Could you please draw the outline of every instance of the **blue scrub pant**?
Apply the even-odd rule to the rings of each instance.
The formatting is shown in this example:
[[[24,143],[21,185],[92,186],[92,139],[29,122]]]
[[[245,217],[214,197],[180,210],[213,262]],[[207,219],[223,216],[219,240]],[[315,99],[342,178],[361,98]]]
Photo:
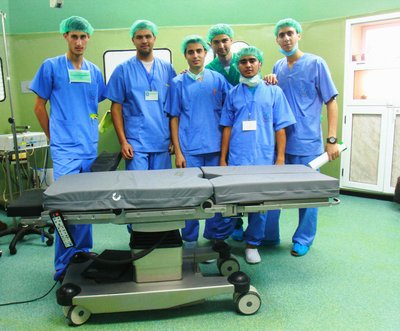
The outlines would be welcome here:
[[[58,280],[60,276],[64,273],[73,255],[80,251],[87,252],[93,247],[92,232],[92,224],[83,224],[81,225],[68,225],[68,229],[75,242],[75,246],[67,249],[64,246],[57,232],[55,235],[55,256],[54,263],[56,272],[53,279]],[[90,159],[53,159],[54,180],[57,180],[61,175],[89,172],[92,164],[96,158],[92,158]]]
[[[264,232],[266,224],[267,214],[268,213],[249,213],[248,216],[248,225],[246,230],[244,233],[244,239],[246,242],[248,244],[256,246],[259,246],[264,237]]]
[[[206,220],[205,229],[203,234],[204,238],[211,240],[212,239],[218,239],[223,240],[229,237],[233,230],[235,223],[229,218],[223,218],[221,214],[217,213],[214,217]],[[212,153],[197,155],[185,155],[186,165],[188,167],[219,166],[220,154],[218,151],[217,153]],[[198,240],[199,230],[199,220],[185,220],[185,227],[181,231],[182,239],[189,242],[196,241]]]
[[[168,151],[166,152],[150,153],[140,152],[134,151],[134,156],[132,160],[125,160],[126,166],[126,170],[147,170],[166,169],[170,169],[172,166],[171,161],[171,157]]]
[[[299,208],[299,224],[292,238],[292,242],[307,246],[311,246],[315,237],[317,228],[317,224],[318,208]],[[264,240],[269,241],[279,241],[280,237],[279,232],[279,226],[280,210],[268,211],[268,215],[265,228]],[[304,156],[285,154],[285,164],[301,164],[306,165],[320,155]]]

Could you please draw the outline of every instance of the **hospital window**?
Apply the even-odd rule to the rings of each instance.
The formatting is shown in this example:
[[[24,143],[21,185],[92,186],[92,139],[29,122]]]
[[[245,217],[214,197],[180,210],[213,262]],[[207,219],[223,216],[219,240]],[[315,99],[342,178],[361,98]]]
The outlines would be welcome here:
[[[398,87],[400,84],[400,44],[396,41],[400,33],[400,19],[392,19],[383,21],[357,24],[352,27],[352,47],[351,58],[354,69],[353,85],[353,100],[364,100],[392,102],[399,97]]]

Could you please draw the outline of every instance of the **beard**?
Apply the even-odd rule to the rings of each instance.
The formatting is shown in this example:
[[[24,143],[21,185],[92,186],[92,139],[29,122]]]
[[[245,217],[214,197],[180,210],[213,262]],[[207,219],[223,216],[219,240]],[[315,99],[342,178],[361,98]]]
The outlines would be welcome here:
[[[149,56],[151,54],[152,50],[150,47],[148,51],[147,51],[139,49],[138,48],[137,53],[139,53],[140,56],[145,57]]]

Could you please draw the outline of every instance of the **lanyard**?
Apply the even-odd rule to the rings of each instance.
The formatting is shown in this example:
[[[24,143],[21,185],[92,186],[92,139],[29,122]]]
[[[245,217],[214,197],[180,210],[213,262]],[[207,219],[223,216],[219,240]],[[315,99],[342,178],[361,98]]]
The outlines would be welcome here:
[[[248,111],[248,120],[250,120],[252,116],[253,111],[255,106],[255,96],[256,90],[253,91],[255,93],[251,93],[253,92],[251,91],[248,91],[252,94],[252,98],[250,102],[250,106],[249,108],[248,101],[246,95],[246,87],[249,89],[251,89],[244,84],[242,84],[243,93],[244,97],[244,102],[245,100],[246,107]],[[257,88],[256,86],[255,89]]]
[[[136,59],[139,63],[139,65],[144,73],[147,79],[149,86],[149,90],[152,90],[152,83],[154,78],[155,64],[155,59],[154,59],[150,73],[148,73],[142,62],[137,58]]]

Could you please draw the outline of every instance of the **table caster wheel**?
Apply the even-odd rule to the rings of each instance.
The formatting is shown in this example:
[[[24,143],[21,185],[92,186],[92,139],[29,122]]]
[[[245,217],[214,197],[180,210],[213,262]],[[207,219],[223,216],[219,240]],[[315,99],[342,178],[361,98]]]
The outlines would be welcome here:
[[[237,312],[246,315],[251,315],[256,313],[259,309],[261,305],[261,300],[260,296],[257,291],[253,286],[250,286],[250,291],[246,293],[235,293],[234,296],[234,303],[236,307]]]
[[[91,314],[91,312],[83,307],[79,306],[71,306],[68,312],[67,316],[69,323],[70,326],[78,326],[83,324],[90,318]]]
[[[240,265],[238,261],[234,257],[230,257],[230,258],[222,260],[223,259],[218,259],[217,265],[220,273],[220,275],[227,277],[231,275],[231,274],[240,270]]]
[[[46,241],[46,245],[48,246],[52,246],[54,241],[54,239],[49,239]]]

